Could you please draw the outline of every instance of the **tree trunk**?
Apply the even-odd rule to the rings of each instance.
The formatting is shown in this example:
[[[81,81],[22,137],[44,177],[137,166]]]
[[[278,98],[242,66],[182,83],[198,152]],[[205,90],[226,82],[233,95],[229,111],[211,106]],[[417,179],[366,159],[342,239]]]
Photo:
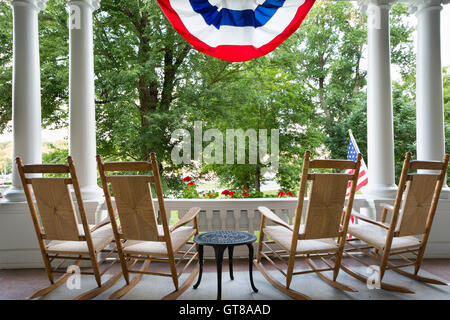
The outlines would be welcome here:
[[[261,169],[259,165],[256,166],[255,175],[255,188],[256,192],[260,192],[261,190]]]
[[[357,58],[355,74],[354,86],[353,91],[353,96],[354,96],[358,93],[360,84],[360,63],[362,55],[362,44],[359,49],[359,54]]]

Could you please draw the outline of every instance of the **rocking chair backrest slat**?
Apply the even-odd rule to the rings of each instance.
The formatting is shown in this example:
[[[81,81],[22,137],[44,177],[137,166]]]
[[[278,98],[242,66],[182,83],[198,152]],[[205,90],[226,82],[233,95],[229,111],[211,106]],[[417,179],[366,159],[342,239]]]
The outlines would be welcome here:
[[[120,220],[121,229],[125,239],[147,241],[158,241],[159,239],[155,209],[153,203],[149,181],[149,176],[108,176],[107,179],[111,184],[115,199],[116,205]]]
[[[69,173],[69,168],[67,165],[59,164],[42,164],[40,165],[27,165],[23,167],[23,172],[26,173]]]
[[[308,168],[313,169],[318,169],[320,168],[325,169],[329,168],[338,169],[354,169],[356,163],[350,160],[328,160],[316,159],[311,161]]]
[[[65,182],[65,178],[32,178],[31,182],[43,228],[46,235],[46,239],[51,240],[66,240],[79,241],[78,221],[71,194],[68,186]]]
[[[412,160],[410,163],[410,169],[414,170],[415,169],[420,169],[425,170],[423,169],[434,170],[441,170],[445,169],[444,167],[444,163],[439,161],[426,161]]]
[[[112,162],[104,163],[102,168],[106,171],[144,171],[151,170],[151,168],[149,168],[149,164],[150,163],[141,161],[139,162]]]
[[[316,239],[336,237],[340,236],[340,225],[345,201],[345,197],[349,180],[348,175],[335,174],[332,173],[328,174],[316,174],[311,184],[310,195],[307,210],[304,235],[304,239]]]

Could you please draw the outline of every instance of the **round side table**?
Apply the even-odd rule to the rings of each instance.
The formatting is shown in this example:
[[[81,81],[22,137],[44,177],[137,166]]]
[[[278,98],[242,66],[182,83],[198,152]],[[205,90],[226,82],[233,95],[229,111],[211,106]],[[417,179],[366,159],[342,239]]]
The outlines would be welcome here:
[[[230,280],[234,280],[232,263],[233,261],[233,252],[234,246],[243,245],[247,245],[249,252],[249,272],[251,285],[254,292],[258,292],[258,289],[254,285],[252,273],[253,255],[253,244],[256,240],[256,236],[246,232],[227,230],[222,230],[218,231],[215,231],[203,233],[195,236],[193,241],[198,244],[199,260],[200,270],[197,283],[192,288],[197,289],[201,282],[203,267],[203,246],[212,246],[215,252],[216,263],[217,267],[217,300],[221,300],[222,265],[224,251],[228,247],[229,261]]]

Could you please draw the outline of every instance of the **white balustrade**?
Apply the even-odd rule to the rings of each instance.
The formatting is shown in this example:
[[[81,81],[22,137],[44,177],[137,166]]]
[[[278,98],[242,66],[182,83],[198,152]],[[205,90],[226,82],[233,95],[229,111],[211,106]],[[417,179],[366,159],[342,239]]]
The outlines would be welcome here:
[[[255,199],[166,199],[165,203],[168,212],[179,217],[183,216],[189,208],[196,206],[202,208],[199,216],[199,227],[201,232],[224,229],[233,230],[238,228],[242,231],[246,231],[257,234],[260,228],[261,216],[257,210],[257,206],[265,206],[274,210],[284,220],[292,225],[295,214],[297,200],[292,198],[277,199],[271,198]],[[42,260],[32,224],[28,207],[26,203],[0,202],[0,268],[43,268]],[[450,200],[445,198],[440,200],[426,253],[426,258],[450,258],[450,240],[448,230],[450,223]],[[376,207],[376,216],[379,220],[381,214],[381,203],[388,203],[392,204],[393,200],[380,199],[370,203],[359,194],[355,200],[353,208],[359,212],[362,208]],[[107,213],[105,204],[100,204],[96,213],[92,214],[89,222],[93,223],[101,221]],[[237,246],[235,250],[235,257],[248,258],[248,252],[246,246]],[[205,257],[213,258],[212,248],[205,246]],[[309,199],[305,199],[303,210],[304,213]],[[226,219],[221,220],[220,216],[223,210]],[[90,211],[95,212],[95,208],[86,208]],[[24,230],[18,234],[17,230]],[[157,200],[154,205],[157,207]],[[368,210],[363,208],[363,212]]]
[[[165,199],[165,204],[168,222],[174,216],[180,219],[191,207],[201,207],[198,217],[199,232],[205,232],[217,230],[236,230],[248,232],[258,236],[261,222],[261,215],[257,209],[260,206],[264,206],[270,209],[284,221],[293,226],[297,203],[297,198],[261,198],[257,199]],[[248,257],[248,250],[246,246],[237,246],[234,250],[234,257],[239,257],[244,258]],[[356,197],[353,209],[358,210],[362,207],[368,207],[367,201],[361,196]],[[211,247],[204,247],[204,254],[205,258],[214,258],[214,253]],[[98,216],[105,216],[107,208],[104,203],[99,210],[104,211]],[[308,200],[306,197],[303,207],[303,213],[306,211]],[[154,203],[155,209],[158,209],[158,203],[154,198]],[[267,225],[274,225],[269,220]],[[256,251],[256,242],[254,246]]]
[[[210,199],[206,200],[202,199],[165,199],[165,205],[169,222],[174,215],[180,219],[192,207],[199,207],[202,209],[198,217],[198,224],[200,232],[204,232],[216,230],[236,230],[243,231],[258,235],[261,221],[261,216],[257,209],[258,206],[265,206],[273,210],[282,219],[289,224],[293,224],[297,202],[297,198],[264,198],[262,199]],[[248,257],[248,250],[246,246],[237,246],[234,251],[234,257]],[[214,254],[212,248],[205,247],[205,258],[213,258]],[[104,216],[107,209],[105,204],[99,209],[103,211]],[[154,201],[155,209],[159,208],[156,198]],[[272,223],[268,222],[269,226]]]

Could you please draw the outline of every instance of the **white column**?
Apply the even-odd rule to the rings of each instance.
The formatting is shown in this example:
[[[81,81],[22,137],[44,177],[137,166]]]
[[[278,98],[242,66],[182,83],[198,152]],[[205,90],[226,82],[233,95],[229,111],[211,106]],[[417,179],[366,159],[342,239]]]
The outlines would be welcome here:
[[[102,194],[101,189],[97,186],[96,149],[95,95],[94,76],[93,31],[92,15],[93,11],[99,8],[99,0],[68,1],[70,14],[69,23],[69,58],[70,62],[69,91],[70,127],[69,140],[69,145],[70,153],[74,160],[83,195],[84,200],[91,200],[98,199]]]
[[[369,181],[368,190],[366,195],[372,198],[394,198],[397,189],[395,182],[394,147],[393,114],[391,84],[390,39],[389,14],[390,6],[388,0],[374,0],[359,2],[368,17],[368,47],[367,108],[368,159]]]
[[[418,160],[442,160],[445,150],[444,114],[443,101],[443,89],[441,55],[441,38],[440,11],[443,9],[441,4],[449,1],[435,0],[422,0],[420,1],[414,1],[410,6],[410,12],[415,12],[417,19],[417,52],[416,83],[416,112],[417,156]],[[448,198],[450,194],[448,187],[445,186],[441,196]]]
[[[5,196],[7,200],[12,202],[25,201],[25,197],[21,181],[16,168],[15,158],[20,156],[25,164],[38,163],[42,163],[41,136],[41,117],[40,74],[39,44],[38,29],[38,13],[45,8],[46,0],[12,0],[11,5],[13,12],[13,53],[12,106],[13,140],[12,166],[13,170],[12,187]]]

